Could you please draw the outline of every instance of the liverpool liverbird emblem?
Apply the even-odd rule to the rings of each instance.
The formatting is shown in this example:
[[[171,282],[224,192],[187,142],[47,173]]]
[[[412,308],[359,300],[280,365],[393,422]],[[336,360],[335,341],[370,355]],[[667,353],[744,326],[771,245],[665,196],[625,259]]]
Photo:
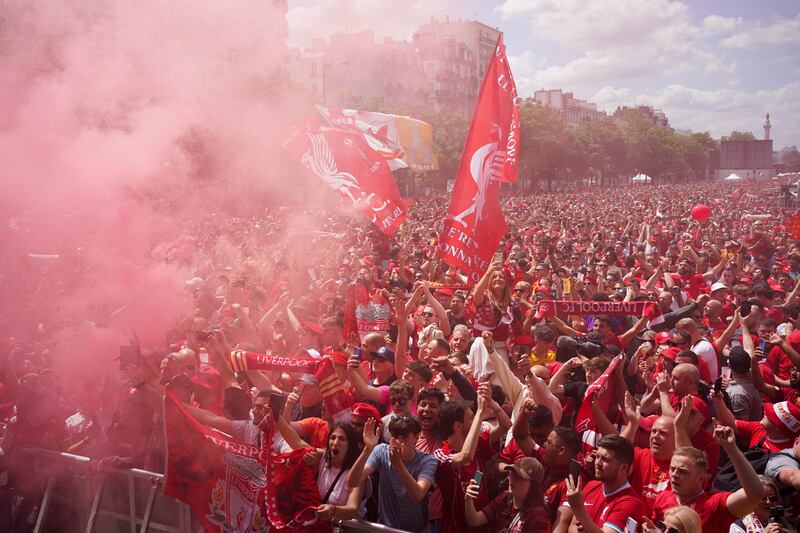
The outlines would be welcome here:
[[[302,155],[301,162],[332,188],[346,195],[355,204],[363,194],[358,194],[361,190],[358,179],[350,173],[339,171],[332,151],[323,135],[319,133],[306,133],[311,143],[311,149]]]

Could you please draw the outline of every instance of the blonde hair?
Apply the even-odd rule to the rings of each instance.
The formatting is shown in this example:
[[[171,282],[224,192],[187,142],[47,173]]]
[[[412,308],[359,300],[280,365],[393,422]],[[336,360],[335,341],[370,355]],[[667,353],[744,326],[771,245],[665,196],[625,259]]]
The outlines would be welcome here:
[[[665,519],[668,517],[672,518],[678,524],[680,533],[702,533],[701,521],[699,516],[696,511],[686,506],[679,506],[668,509],[664,514]]]
[[[679,447],[674,451],[673,456],[684,456],[694,461],[696,467],[704,471],[708,471],[708,462],[707,455],[702,451],[693,447]]]

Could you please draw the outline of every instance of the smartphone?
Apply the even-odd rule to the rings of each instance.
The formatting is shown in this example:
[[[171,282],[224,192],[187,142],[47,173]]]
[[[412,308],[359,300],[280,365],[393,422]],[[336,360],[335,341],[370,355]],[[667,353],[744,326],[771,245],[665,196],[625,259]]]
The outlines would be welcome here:
[[[731,368],[727,366],[723,366],[721,369],[721,376],[727,379],[731,379]]]
[[[580,476],[582,467],[580,462],[572,458],[569,463],[569,475],[572,479],[576,481],[580,479]]]
[[[208,352],[203,349],[201,349],[198,354],[199,360],[201,364],[208,364],[209,362],[209,356]]]
[[[480,488],[482,483],[483,477],[483,473],[480,471],[476,471],[473,477],[474,480],[478,486],[478,488]]]
[[[272,412],[274,420],[277,421],[281,414],[286,403],[286,399],[282,393],[271,392],[269,398],[269,406]]]
[[[492,260],[493,263],[500,262],[502,263],[503,259],[503,252],[501,251],[497,251],[499,252],[495,252],[495,253]]]
[[[628,517],[626,523],[625,529],[625,533],[636,533],[638,525],[638,522],[631,517]]]
[[[353,354],[357,359],[361,360],[362,353],[363,351],[362,347],[358,346],[353,349]]]
[[[139,367],[140,353],[139,349],[135,346],[119,346],[119,357],[120,369],[123,370],[133,367]]]
[[[722,388],[722,376],[720,376],[714,380],[713,390],[718,394],[721,392]]]

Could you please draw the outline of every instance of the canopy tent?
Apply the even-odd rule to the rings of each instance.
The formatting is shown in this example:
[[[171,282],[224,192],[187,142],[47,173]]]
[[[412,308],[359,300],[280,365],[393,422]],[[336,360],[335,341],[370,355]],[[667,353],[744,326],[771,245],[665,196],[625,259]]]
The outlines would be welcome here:
[[[724,177],[724,181],[735,181],[742,180],[743,178],[735,173],[731,173],[730,175],[725,178]]]
[[[652,182],[652,178],[651,177],[646,175],[646,174],[641,173],[634,176],[630,180],[637,183],[643,183]]]

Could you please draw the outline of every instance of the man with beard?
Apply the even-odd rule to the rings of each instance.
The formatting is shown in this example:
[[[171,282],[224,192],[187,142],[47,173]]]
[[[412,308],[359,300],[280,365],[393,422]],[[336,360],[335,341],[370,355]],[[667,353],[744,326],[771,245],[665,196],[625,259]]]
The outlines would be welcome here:
[[[442,447],[443,442],[439,433],[438,415],[440,407],[446,400],[444,393],[436,388],[425,388],[419,392],[417,402],[417,414],[422,430],[416,444],[416,449],[421,452],[431,454]],[[442,517],[442,507],[443,503],[441,491],[436,485],[429,494],[428,507],[428,517],[432,532],[439,530]]]
[[[455,292],[450,301],[450,306],[446,313],[451,330],[455,332],[456,326],[460,325],[467,326],[469,325],[465,313],[465,298],[462,292]]]
[[[595,465],[595,480],[586,484],[585,490],[581,490],[581,482],[571,476],[567,478],[567,501],[565,507],[572,511],[572,527],[580,527],[581,531],[588,533],[619,533],[625,530],[628,518],[640,515],[645,504],[642,498],[628,481],[634,458],[634,447],[629,441],[617,435],[608,435],[599,440]],[[566,533],[566,528],[554,529],[554,533]]]

